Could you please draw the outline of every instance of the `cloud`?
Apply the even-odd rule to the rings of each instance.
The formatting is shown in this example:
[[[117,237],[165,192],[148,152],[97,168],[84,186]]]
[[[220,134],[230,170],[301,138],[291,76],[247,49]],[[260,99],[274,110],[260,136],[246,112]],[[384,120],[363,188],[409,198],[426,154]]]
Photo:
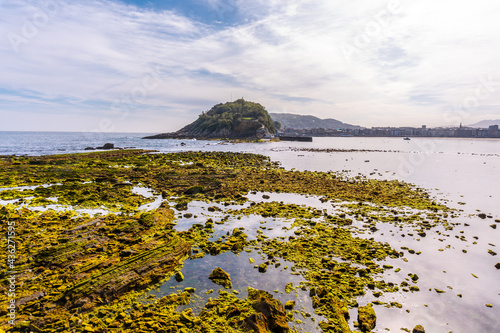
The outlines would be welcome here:
[[[38,122],[38,126],[76,130],[98,126],[104,119],[113,123],[116,130],[130,129],[142,119],[137,131],[170,131],[195,119],[197,114],[217,103],[241,96],[264,104],[269,111],[311,114],[366,126],[391,125],[419,125],[425,118],[428,125],[447,125],[449,110],[469,100],[466,123],[471,123],[485,115],[498,118],[500,99],[500,73],[496,72],[500,48],[498,37],[500,4],[486,0],[473,2],[392,0],[388,1],[274,0],[270,1],[204,0],[207,7],[218,13],[217,21],[238,18],[238,23],[221,26],[217,22],[197,21],[187,13],[171,10],[153,10],[111,1],[39,0],[30,4],[24,1],[12,1],[1,3],[3,14],[0,22],[0,113],[9,112],[9,121],[1,123],[0,130],[22,129],[21,116],[16,120],[15,112],[28,111],[34,114],[64,114],[59,125]],[[490,82],[487,88],[483,83],[484,79]],[[479,87],[481,96],[474,96]]]

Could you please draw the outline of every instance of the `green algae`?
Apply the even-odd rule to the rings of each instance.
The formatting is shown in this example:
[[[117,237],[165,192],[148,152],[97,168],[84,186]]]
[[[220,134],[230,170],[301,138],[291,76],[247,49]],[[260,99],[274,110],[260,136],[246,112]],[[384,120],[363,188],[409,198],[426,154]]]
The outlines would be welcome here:
[[[232,286],[231,279],[229,274],[219,267],[215,268],[210,274],[208,278],[213,282],[220,285],[224,286],[226,288],[232,288]]]
[[[22,330],[21,325],[27,325],[31,330],[88,332],[114,329],[126,332],[150,331],[161,332],[214,332],[242,332],[250,330],[266,332],[270,329],[286,332],[291,316],[284,316],[284,308],[264,292],[249,291],[248,299],[237,298],[231,293],[221,291],[216,299],[209,300],[198,317],[189,309],[177,311],[179,305],[187,306],[195,292],[193,287],[143,304],[140,300],[146,290],[172,275],[182,281],[180,267],[192,248],[191,260],[230,251],[236,254],[255,246],[269,259],[257,266],[261,273],[278,266],[280,258],[292,262],[291,273],[303,275],[307,283],[300,287],[309,288],[315,312],[327,318],[319,324],[324,332],[349,332],[349,308],[357,306],[355,298],[376,287],[376,293],[398,291],[396,284],[375,280],[376,276],[384,271],[383,259],[401,257],[390,245],[355,237],[345,226],[350,226],[353,217],[366,219],[367,223],[388,222],[399,225],[415,223],[421,236],[433,226],[446,224],[445,217],[447,208],[432,201],[424,190],[400,182],[341,178],[331,173],[288,171],[261,155],[230,153],[209,153],[191,152],[171,154],[149,154],[145,151],[129,151],[37,157],[12,157],[0,163],[0,187],[10,187],[51,184],[52,186],[0,191],[0,199],[21,201],[0,208],[1,220],[17,222],[20,239],[16,264],[23,273],[20,277],[19,326],[10,330]],[[132,192],[132,187],[145,185],[175,204],[176,209],[192,217],[188,203],[194,200],[229,204],[247,202],[246,196],[250,191],[279,192],[319,195],[323,201],[352,201],[342,207],[350,216],[339,214],[334,216],[310,207],[272,202],[255,203],[247,208],[227,211],[228,216],[255,215],[293,220],[295,235],[288,238],[269,238],[261,230],[256,241],[248,241],[246,234],[237,229],[216,240],[210,240],[214,232],[214,220],[194,225],[187,231],[175,232],[175,217],[171,208],[165,205],[151,212],[137,212],[138,207],[152,200]],[[72,212],[36,212],[21,205],[50,205],[55,203],[72,208],[104,208],[122,214],[91,217]],[[284,292],[291,292],[294,286],[288,283]],[[215,205],[207,211],[221,211]],[[226,223],[226,218],[215,223]]]
[[[370,304],[366,306],[362,306],[358,308],[358,325],[362,332],[369,332],[373,330],[375,328],[376,324],[376,315],[374,310],[371,304]]]
[[[301,172],[284,170],[262,155],[212,152],[209,153],[191,152],[168,154],[148,154],[144,151],[132,150],[103,153],[49,156],[28,158],[20,157],[12,157],[10,162],[0,164],[0,184],[4,187],[31,185],[53,184],[66,181],[122,183],[129,181],[134,184],[143,183],[166,196],[183,196],[187,200],[204,197],[221,201],[228,200],[237,201],[244,200],[243,196],[250,191],[299,193],[320,195],[330,199],[345,201],[366,201],[393,207],[404,206],[420,209],[438,210],[446,208],[429,199],[427,193],[420,189],[398,181],[352,180],[342,180],[329,173],[305,171]]]
[[[152,213],[155,224],[149,227],[142,226],[138,221],[138,216],[121,216],[111,215],[88,219],[74,216],[71,212],[35,212],[25,209],[17,210],[11,206],[5,206],[0,209],[0,215],[4,221],[15,222],[17,238],[24,240],[18,243],[16,268],[23,273],[17,275],[17,282],[24,286],[18,290],[18,315],[20,320],[28,320],[33,327],[50,327],[54,323],[71,314],[74,307],[84,312],[118,298],[132,290],[142,290],[163,279],[186,258],[190,250],[190,245],[171,233],[167,226],[173,218],[173,211],[167,208],[160,208]],[[3,281],[7,277],[5,272],[1,276]],[[120,225],[121,229],[117,230],[116,225]]]

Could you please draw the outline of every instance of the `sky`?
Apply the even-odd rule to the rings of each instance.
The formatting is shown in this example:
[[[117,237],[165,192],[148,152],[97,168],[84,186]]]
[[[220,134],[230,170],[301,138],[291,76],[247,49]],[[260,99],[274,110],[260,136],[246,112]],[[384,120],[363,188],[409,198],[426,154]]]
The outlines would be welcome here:
[[[269,112],[313,115],[367,127],[382,126],[452,126],[471,124],[482,119],[500,119],[500,1],[496,0],[388,0],[113,0],[0,0],[0,131],[153,132],[171,132],[195,120],[199,114],[216,104],[242,98],[262,104]]]

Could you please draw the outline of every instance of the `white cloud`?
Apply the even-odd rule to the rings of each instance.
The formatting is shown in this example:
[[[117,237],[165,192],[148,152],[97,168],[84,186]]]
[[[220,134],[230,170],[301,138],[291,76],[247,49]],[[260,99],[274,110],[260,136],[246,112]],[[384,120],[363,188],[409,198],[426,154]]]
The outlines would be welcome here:
[[[49,104],[54,112],[64,113],[60,126],[66,129],[72,114],[76,119],[86,113],[86,125],[108,119],[115,123],[117,131],[139,126],[138,131],[169,131],[196,118],[196,114],[216,103],[242,96],[262,103],[270,111],[312,114],[367,126],[388,125],[444,125],[465,116],[464,123],[471,123],[484,117],[498,117],[500,113],[500,74],[496,69],[499,56],[500,4],[492,0],[478,0],[473,3],[444,0],[439,2],[400,0],[378,1],[361,0],[356,2],[323,0],[224,1],[205,0],[215,11],[230,6],[243,18],[239,25],[222,28],[201,23],[171,11],[156,12],[109,1],[87,1],[50,0],[37,2],[37,7],[17,0],[4,3],[0,26],[0,113],[9,112],[9,122],[2,122],[0,129],[21,128],[13,113],[25,108],[34,114],[48,112]],[[473,99],[482,81],[489,80],[492,89],[481,88],[482,93],[475,106]],[[456,105],[462,105],[469,102],[466,112],[458,113]],[[40,120],[39,126],[50,126]],[[346,46],[351,52],[346,59]],[[455,107],[453,116],[447,115]]]

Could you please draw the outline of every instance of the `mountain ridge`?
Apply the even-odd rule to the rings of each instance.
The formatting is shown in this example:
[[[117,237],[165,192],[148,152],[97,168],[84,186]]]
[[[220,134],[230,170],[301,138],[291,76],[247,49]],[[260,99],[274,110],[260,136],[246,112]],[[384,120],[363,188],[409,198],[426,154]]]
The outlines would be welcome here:
[[[493,120],[489,119],[491,120],[483,120],[470,125],[467,125],[467,127],[478,128],[487,128],[490,126],[495,125],[499,125],[500,127],[500,119]]]
[[[269,113],[269,114],[273,120],[280,123],[282,130],[286,128],[299,130],[303,129],[308,130],[315,128],[336,129],[342,128],[343,129],[361,129],[361,126],[348,124],[332,118],[322,119],[315,116],[309,115],[301,115],[286,113]]]

